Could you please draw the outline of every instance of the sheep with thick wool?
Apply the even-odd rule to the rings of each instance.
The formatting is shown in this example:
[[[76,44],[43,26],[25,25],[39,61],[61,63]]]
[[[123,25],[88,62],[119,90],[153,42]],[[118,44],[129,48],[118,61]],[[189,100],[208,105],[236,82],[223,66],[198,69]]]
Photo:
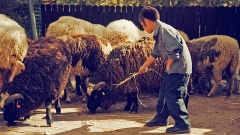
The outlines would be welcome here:
[[[50,127],[53,121],[51,110],[51,104],[55,99],[55,108],[57,113],[61,113],[60,101],[58,100],[62,95],[65,87],[67,83],[70,72],[72,66],[76,66],[79,61],[82,60],[83,66],[87,68],[91,71],[95,71],[101,63],[105,58],[105,54],[101,53],[108,50],[109,46],[99,43],[103,39],[94,35],[84,35],[71,36],[55,37],[43,37],[33,42],[29,45],[29,49],[25,58],[24,61],[26,68],[24,71],[17,75],[13,81],[5,84],[1,92],[1,106],[3,109],[3,117],[5,121],[7,121],[9,126],[15,125],[17,121],[22,121],[29,117],[30,112],[37,109],[44,103],[46,108],[46,117],[47,125]]]
[[[13,81],[14,77],[18,74],[23,70],[26,68],[22,62],[27,53],[28,47],[27,39],[25,30],[16,22],[8,17],[2,14],[0,14],[0,71],[1,69],[0,76],[0,88],[2,88],[4,84],[4,83]]]
[[[104,32],[106,28],[102,25],[98,24],[93,24],[89,22],[82,19],[77,18],[69,16],[62,16],[56,21],[51,23],[47,29],[46,36],[54,36],[58,37],[66,35],[70,35],[87,34],[93,34],[102,37]],[[91,74],[91,73],[89,70],[82,66],[82,61],[78,61],[80,62],[74,67],[72,67],[71,72],[70,74],[75,76],[76,80],[76,89],[77,93],[79,96],[82,95],[82,94],[80,90],[80,85],[83,89],[83,91],[86,91],[86,88],[85,83],[81,83],[81,81],[85,81],[86,80],[82,78],[85,78]],[[71,93],[70,89],[72,88],[70,78],[69,79],[68,87],[66,87],[66,100],[67,102],[71,102]],[[79,78],[81,77],[82,79]]]
[[[236,74],[238,67],[237,69],[239,62],[239,47],[238,42],[234,39],[228,36],[218,35],[210,35],[212,36],[207,36],[196,39],[190,40],[186,42],[190,52],[192,58],[193,64],[193,70],[191,83],[190,92],[194,90],[193,86],[200,86],[200,91],[202,90],[201,87],[200,82],[201,78],[205,76],[206,75],[209,77],[214,79],[215,83],[211,89],[207,96],[212,97],[215,93],[222,79],[222,73],[225,71],[228,79],[229,85],[227,96],[231,96],[233,89],[234,84],[233,84]]]
[[[135,42],[139,40],[139,39],[143,37],[148,37],[152,35],[144,31],[142,31],[131,21],[124,19],[119,19],[121,20],[116,20],[111,22],[107,25],[105,30],[103,34],[103,38],[108,40],[112,46],[119,44],[117,43],[130,42]]]
[[[54,36],[59,37],[65,35],[69,35],[86,34],[92,34],[97,35],[101,37],[102,37],[104,32],[106,28],[105,26],[98,24],[93,24],[89,22],[82,19],[77,18],[70,16],[61,16],[57,21],[53,22],[49,25],[47,29],[46,36]]]
[[[87,106],[91,114],[95,113],[98,106],[104,110],[108,110],[112,105],[116,103],[117,99],[123,94],[128,96],[128,100],[126,105],[124,109],[126,111],[131,111],[131,113],[137,113],[138,109],[138,94],[140,90],[146,88],[154,90],[159,90],[161,81],[162,80],[162,76],[165,70],[165,65],[163,59],[159,58],[150,66],[151,70],[144,74],[140,74],[128,80],[124,84],[119,82],[123,81],[134,73],[138,72],[139,67],[144,63],[151,53],[152,49],[154,45],[154,39],[150,37],[145,37],[133,43],[129,42],[121,43],[114,47],[104,64],[87,80],[88,91],[88,95]],[[119,86],[115,85],[119,83]]]

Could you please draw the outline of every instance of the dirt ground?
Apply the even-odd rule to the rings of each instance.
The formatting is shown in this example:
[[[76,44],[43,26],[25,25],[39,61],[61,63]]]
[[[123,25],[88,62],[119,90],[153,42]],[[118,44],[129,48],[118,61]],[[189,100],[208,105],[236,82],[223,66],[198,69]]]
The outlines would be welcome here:
[[[17,125],[13,127],[7,127],[5,122],[3,120],[2,112],[0,112],[0,117],[1,121],[0,126],[0,135],[40,135],[44,134],[55,135],[152,135],[156,134],[165,135],[165,131],[167,127],[145,127],[144,124],[147,121],[152,119],[155,114],[155,107],[158,98],[155,93],[142,92],[139,98],[141,102],[138,114],[129,114],[129,112],[124,112],[123,108],[125,104],[125,100],[119,100],[117,104],[111,107],[108,111],[104,112],[100,109],[98,109],[96,114],[91,115],[87,114],[88,111],[85,103],[81,102],[81,98],[73,95],[73,99],[71,104],[67,104],[62,100],[62,114],[55,114],[55,109],[52,109],[54,120],[52,127],[47,127],[45,118],[44,120],[45,112],[43,107],[37,110],[35,114],[29,119],[21,123],[17,123]],[[225,95],[225,91],[219,89],[216,94],[215,97],[211,98],[206,97],[207,90],[202,94],[195,94],[190,97],[189,107],[188,111],[189,111],[192,128],[190,135],[240,135],[240,95],[234,93],[229,99]],[[172,118],[170,118],[170,124],[168,127],[172,126],[174,122]]]

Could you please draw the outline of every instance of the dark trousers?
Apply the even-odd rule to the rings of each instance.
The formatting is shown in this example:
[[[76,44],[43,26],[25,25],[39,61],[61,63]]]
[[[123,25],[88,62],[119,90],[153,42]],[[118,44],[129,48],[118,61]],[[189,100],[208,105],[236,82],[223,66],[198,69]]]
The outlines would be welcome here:
[[[188,101],[184,102],[184,98],[186,100],[190,99],[187,97],[186,99],[187,93],[187,86],[189,81],[190,75],[178,74],[165,74],[161,86],[159,93],[159,98],[156,109],[157,113],[156,117],[162,122],[168,122],[168,116],[170,116],[174,119],[175,123],[175,126],[179,128],[190,128],[190,124],[188,112],[185,103],[188,103]]]

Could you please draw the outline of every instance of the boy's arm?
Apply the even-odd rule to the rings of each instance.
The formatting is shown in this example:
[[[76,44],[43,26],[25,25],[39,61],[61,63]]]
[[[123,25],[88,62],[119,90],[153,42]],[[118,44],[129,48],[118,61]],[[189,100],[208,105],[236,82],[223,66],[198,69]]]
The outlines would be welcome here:
[[[152,64],[156,59],[156,58],[151,55],[149,57],[145,62],[139,69],[139,73],[142,73],[140,74],[147,72],[148,68],[148,66]]]

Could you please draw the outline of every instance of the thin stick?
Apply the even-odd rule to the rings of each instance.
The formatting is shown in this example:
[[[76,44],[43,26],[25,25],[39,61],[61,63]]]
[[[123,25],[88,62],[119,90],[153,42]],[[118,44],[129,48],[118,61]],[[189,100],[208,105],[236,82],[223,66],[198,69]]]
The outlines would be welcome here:
[[[137,75],[141,74],[137,72],[133,73],[129,73],[132,74],[124,80],[117,84],[111,84],[114,85],[117,87],[123,84],[128,81],[134,77],[134,79]],[[148,69],[147,73],[149,71],[153,71],[162,77],[163,77],[161,74],[156,71],[152,69]]]

